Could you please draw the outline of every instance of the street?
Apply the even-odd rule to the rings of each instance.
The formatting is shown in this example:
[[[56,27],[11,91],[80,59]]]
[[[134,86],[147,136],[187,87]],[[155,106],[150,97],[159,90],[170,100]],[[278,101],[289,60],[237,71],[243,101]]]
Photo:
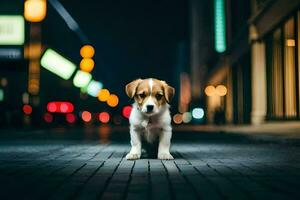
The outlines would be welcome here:
[[[126,129],[110,131],[110,127],[101,127],[97,129],[90,128],[80,129],[54,129],[46,131],[21,131],[1,131],[0,138],[0,169],[1,199],[268,199],[299,199],[300,173],[300,146],[298,141],[286,142],[254,140],[249,137],[219,133],[185,132],[175,132],[171,152],[175,159],[170,161],[163,161],[155,159],[148,159],[145,151],[140,160],[134,161],[128,161],[124,158],[129,149],[129,136]]]

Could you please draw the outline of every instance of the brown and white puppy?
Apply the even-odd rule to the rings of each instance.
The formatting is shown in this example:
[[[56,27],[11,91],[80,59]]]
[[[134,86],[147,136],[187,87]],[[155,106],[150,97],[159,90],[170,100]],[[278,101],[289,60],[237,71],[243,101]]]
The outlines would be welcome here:
[[[171,122],[171,118],[168,104],[174,95],[175,89],[169,85],[164,81],[152,78],[146,79],[137,79],[126,85],[126,93],[130,98],[134,98],[135,102],[134,102],[132,111],[129,119],[130,125],[131,146],[131,150],[126,156],[127,160],[132,160],[139,159],[141,155],[141,142],[143,136],[148,143],[153,143],[157,137],[159,139],[158,154],[158,159],[174,159],[170,153],[170,146],[172,134]]]

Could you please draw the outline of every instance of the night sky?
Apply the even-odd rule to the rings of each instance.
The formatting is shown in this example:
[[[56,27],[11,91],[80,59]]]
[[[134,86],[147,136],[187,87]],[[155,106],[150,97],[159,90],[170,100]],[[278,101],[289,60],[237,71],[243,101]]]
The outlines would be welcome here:
[[[60,1],[67,10],[78,23],[82,30],[96,50],[95,60],[96,65],[92,74],[96,80],[102,81],[106,87],[122,96],[123,95],[124,85],[133,79],[140,77],[157,77],[175,84],[174,76],[175,70],[171,70],[176,66],[178,47],[179,42],[188,42],[188,13],[187,1],[183,0],[174,0],[170,1],[164,0],[129,0],[131,1],[94,0],[77,1],[64,0]],[[82,43],[75,33],[70,30],[62,19],[54,9],[48,3],[48,11],[46,20],[43,23],[43,43],[57,50],[77,64],[80,62],[79,50],[82,45]]]

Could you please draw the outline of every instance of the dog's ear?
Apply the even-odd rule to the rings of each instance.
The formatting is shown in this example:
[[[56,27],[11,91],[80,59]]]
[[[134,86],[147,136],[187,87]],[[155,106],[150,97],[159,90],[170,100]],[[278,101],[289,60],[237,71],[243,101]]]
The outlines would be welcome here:
[[[142,80],[143,79],[137,79],[127,84],[125,88],[126,94],[131,98],[133,98],[136,92],[136,90],[139,84]]]
[[[165,81],[161,81],[163,85],[164,93],[165,98],[168,103],[170,102],[173,97],[175,93],[175,89],[167,84]]]

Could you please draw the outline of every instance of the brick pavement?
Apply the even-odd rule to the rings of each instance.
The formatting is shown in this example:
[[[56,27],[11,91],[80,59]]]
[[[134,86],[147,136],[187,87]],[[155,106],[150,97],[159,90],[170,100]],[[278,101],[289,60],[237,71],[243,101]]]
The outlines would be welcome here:
[[[115,142],[108,144],[102,144],[94,140],[68,140],[58,139],[54,140],[28,139],[6,139],[0,141],[0,199],[146,199],[263,199],[300,199],[300,145],[248,142],[233,142],[220,140],[217,142],[201,140],[193,141],[173,141],[172,152],[176,160],[168,161],[162,161],[154,159],[148,159],[144,156],[141,160],[133,161],[127,161],[124,157],[129,149],[129,145],[125,143]]]

